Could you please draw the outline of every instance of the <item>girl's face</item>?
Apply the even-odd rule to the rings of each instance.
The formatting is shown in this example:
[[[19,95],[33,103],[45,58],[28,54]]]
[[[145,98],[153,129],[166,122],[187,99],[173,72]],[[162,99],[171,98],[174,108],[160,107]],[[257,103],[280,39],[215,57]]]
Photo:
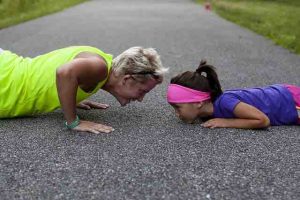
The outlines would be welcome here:
[[[199,107],[200,104],[203,104],[201,103],[179,103],[177,104],[171,104],[174,108],[177,116],[182,120],[187,123],[192,123],[199,117],[201,106]]]

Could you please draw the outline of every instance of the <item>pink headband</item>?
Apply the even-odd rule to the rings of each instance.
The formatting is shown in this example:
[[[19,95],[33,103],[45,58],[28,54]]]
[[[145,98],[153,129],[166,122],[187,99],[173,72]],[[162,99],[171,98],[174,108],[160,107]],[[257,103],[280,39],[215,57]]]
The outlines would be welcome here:
[[[175,84],[171,84],[168,86],[167,97],[167,101],[170,103],[184,103],[201,102],[210,99],[210,93],[206,92],[203,92],[189,88],[179,85]]]

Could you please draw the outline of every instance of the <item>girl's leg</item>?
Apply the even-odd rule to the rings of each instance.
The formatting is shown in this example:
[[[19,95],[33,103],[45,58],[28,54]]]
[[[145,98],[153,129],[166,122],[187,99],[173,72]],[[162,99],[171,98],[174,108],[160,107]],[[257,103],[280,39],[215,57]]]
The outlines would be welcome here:
[[[0,48],[0,55],[3,51],[4,50]]]
[[[297,108],[299,118],[298,123],[299,125],[300,123],[300,87],[293,85],[285,85],[286,88],[287,86],[287,88],[291,93],[294,99],[296,106],[296,110]]]

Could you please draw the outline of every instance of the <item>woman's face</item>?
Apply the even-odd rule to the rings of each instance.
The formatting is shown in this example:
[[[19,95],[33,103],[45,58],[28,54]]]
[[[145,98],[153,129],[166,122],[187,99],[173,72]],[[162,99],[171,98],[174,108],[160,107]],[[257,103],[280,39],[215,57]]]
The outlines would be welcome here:
[[[126,76],[122,77],[121,81],[117,90],[117,94],[116,97],[119,102],[121,106],[125,106],[131,102],[136,100],[140,102],[143,100],[144,96],[154,88],[158,83],[155,79],[149,79],[143,83],[138,81],[131,75],[124,75]]]
[[[179,118],[183,121],[187,123],[193,123],[199,116],[200,109],[199,104],[200,103],[179,103],[175,104],[171,104],[174,109],[177,116]]]

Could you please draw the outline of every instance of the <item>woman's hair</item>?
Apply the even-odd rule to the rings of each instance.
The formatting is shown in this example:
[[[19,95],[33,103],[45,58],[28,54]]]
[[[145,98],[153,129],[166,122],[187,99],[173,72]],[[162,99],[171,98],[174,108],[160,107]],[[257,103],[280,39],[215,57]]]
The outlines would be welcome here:
[[[154,78],[156,80],[161,83],[163,79],[163,75],[169,70],[163,67],[161,62],[160,57],[155,49],[151,48],[133,47],[125,51],[115,58],[113,60],[112,66],[112,70],[118,74],[116,75],[126,74],[130,74],[134,76],[138,81],[143,82],[150,78]]]
[[[207,64],[205,60],[201,60],[199,67],[197,68],[195,72],[187,71],[172,78],[171,81],[172,84],[176,84],[193,89],[204,92],[210,92],[211,94],[211,99],[213,103],[222,93],[223,93],[218,78],[217,74],[214,67],[210,65]]]

